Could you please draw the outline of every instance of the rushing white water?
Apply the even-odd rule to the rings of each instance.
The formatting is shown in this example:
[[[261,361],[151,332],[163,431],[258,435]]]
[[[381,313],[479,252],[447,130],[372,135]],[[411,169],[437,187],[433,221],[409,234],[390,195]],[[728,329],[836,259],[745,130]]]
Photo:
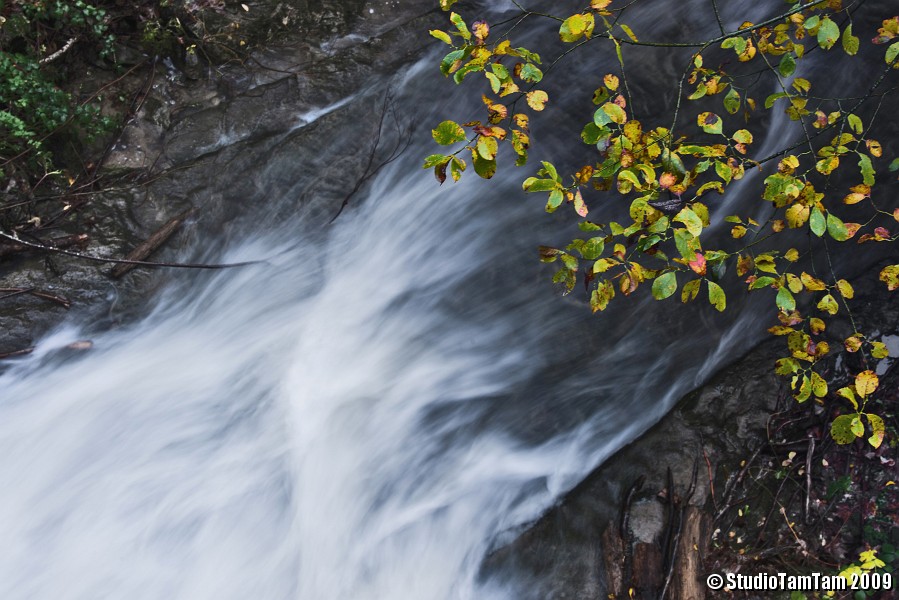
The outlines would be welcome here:
[[[417,169],[430,141],[424,140],[377,177],[363,200],[339,218],[324,242],[285,245],[291,226],[235,244],[223,260],[272,257],[263,264],[178,284],[141,323],[94,337],[95,348],[82,357],[54,358],[51,350],[79,337],[78,330],[65,329],[45,341],[37,353],[0,377],[0,535],[0,598],[11,600],[230,600],[410,600],[508,597],[477,574],[485,554],[519,525],[537,515],[600,461],[654,422],[683,394],[738,352],[733,336],[753,314],[745,310],[736,323],[707,315],[672,323],[664,307],[633,303],[604,320],[591,317],[582,302],[560,301],[549,288],[547,271],[533,261],[533,247],[558,233],[537,231],[542,202],[521,197],[515,178],[486,185],[468,180],[438,192],[431,176]],[[422,104],[413,71],[406,80],[406,103]]]

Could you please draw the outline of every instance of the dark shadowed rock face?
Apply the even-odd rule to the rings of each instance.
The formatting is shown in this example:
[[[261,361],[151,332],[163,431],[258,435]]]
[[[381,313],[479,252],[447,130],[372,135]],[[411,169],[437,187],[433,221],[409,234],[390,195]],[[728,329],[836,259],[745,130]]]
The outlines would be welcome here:
[[[773,410],[779,384],[771,367],[781,347],[775,339],[761,346],[714,378],[708,385],[684,398],[675,409],[639,439],[617,453],[568,494],[560,503],[520,536],[514,543],[496,552],[488,561],[485,570],[515,573],[515,577],[529,582],[522,598],[568,600],[605,597],[602,570],[601,536],[608,526],[618,524],[622,502],[632,484],[642,475],[646,481],[634,496],[628,527],[637,542],[654,543],[664,528],[666,507],[656,496],[666,488],[667,468],[671,469],[676,488],[682,495],[689,485],[694,463],[698,459],[701,467],[692,504],[704,506],[710,494],[703,454],[703,447],[713,464],[733,464],[764,432],[767,415]]]
[[[83,252],[119,259],[175,215],[193,206],[199,210],[152,260],[212,260],[232,235],[237,221],[252,221],[260,232],[286,214],[304,213],[305,234],[322,229],[362,174],[366,163],[362,151],[375,136],[389,78],[418,55],[431,4],[418,2],[365,2],[361,0],[293,0],[285,2],[226,2],[220,26],[237,20],[262,47],[243,63],[208,69],[162,61],[122,83],[129,92],[147,85],[147,97],[106,156],[101,171],[107,183],[51,236],[86,233],[91,238]],[[68,316],[74,321],[114,324],[145,305],[147,297],[176,273],[169,270],[136,270],[119,281],[108,277],[110,266],[64,256],[26,253],[0,261],[3,288],[34,288],[63,296],[72,302],[72,309],[25,294],[0,301],[0,354],[24,348]],[[68,200],[45,204],[45,219],[61,210]]]
[[[634,546],[657,547],[664,537],[667,524],[667,469],[671,470],[676,495],[685,496],[696,464],[696,489],[688,504],[703,513],[706,525],[716,513],[710,483],[713,479],[719,506],[725,489],[741,471],[741,466],[759,449],[767,461],[768,443],[787,441],[770,437],[769,430],[772,413],[784,414],[797,407],[784,380],[774,374],[774,361],[786,354],[784,338],[769,339],[715,376],[708,384],[689,394],[649,431],[611,457],[512,542],[493,553],[484,564],[484,576],[504,578],[519,588],[521,599],[560,600],[607,598],[605,534],[622,529],[621,511],[632,487],[641,476],[645,479],[632,495],[625,532]],[[842,339],[852,334],[855,326],[894,347],[899,325],[899,297],[871,276],[853,283],[856,295],[853,307],[855,323],[842,313],[827,328]],[[827,362],[826,371],[833,381],[846,381],[865,368],[858,352]],[[831,406],[813,406],[792,421],[829,424]],[[897,377],[896,358],[890,358],[877,369],[886,388]],[[757,511],[772,498],[746,499]],[[830,484],[819,470],[814,480],[825,488]],[[874,274],[888,263],[883,261],[870,269]],[[678,589],[668,597],[679,599],[685,596]],[[625,580],[637,581],[641,573],[631,573]],[[706,556],[704,548],[696,551],[700,562]],[[713,532],[702,531],[706,544]],[[895,458],[895,449],[890,449],[883,450]],[[803,428],[792,436],[806,435]],[[877,457],[871,458],[881,470]],[[700,570],[700,581],[707,574]],[[818,444],[829,445],[827,438]]]

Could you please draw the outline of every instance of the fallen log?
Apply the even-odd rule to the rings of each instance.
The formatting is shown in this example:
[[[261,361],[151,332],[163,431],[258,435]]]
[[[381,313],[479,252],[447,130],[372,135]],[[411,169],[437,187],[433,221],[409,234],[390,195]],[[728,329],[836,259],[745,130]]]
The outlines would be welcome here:
[[[195,213],[196,208],[192,208],[172,218],[156,231],[146,240],[140,244],[127,255],[124,260],[129,262],[124,262],[114,267],[110,273],[111,277],[116,278],[120,278],[138,266],[135,262],[144,260],[162,245],[178,230],[185,220]]]

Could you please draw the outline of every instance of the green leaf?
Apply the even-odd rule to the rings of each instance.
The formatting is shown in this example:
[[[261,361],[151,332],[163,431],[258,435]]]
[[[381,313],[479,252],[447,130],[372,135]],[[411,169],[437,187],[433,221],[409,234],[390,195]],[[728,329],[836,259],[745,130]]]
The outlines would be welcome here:
[[[446,32],[439,30],[430,30],[429,32],[431,36],[452,46],[452,40],[450,36]]]
[[[726,306],[726,297],[723,289],[716,283],[708,279],[708,290],[709,302],[720,312],[725,310]]]
[[[848,55],[853,56],[858,52],[860,45],[860,40],[852,34],[852,24],[850,23],[843,32],[842,39],[842,46],[844,50]]]
[[[465,56],[465,51],[461,49],[455,50],[447,54],[442,60],[440,64],[440,70],[443,75],[447,76],[455,63],[460,60]]]
[[[569,43],[576,42],[582,37],[590,37],[595,25],[594,17],[592,13],[586,14],[576,14],[569,17],[563,21],[559,31],[559,36],[561,41]]]
[[[520,78],[525,81],[532,83],[539,83],[543,77],[542,71],[534,65],[530,63],[526,63],[521,69],[520,74]]]
[[[454,157],[453,156],[450,166],[451,175],[454,181],[456,182],[460,180],[462,174],[465,170],[467,166],[464,160]]]
[[[700,83],[697,87],[696,91],[695,91],[687,98],[690,100],[695,100],[704,97],[707,93],[707,88],[704,83]]]
[[[698,125],[707,133],[714,134],[721,134],[723,129],[723,122],[721,118],[713,113],[709,112],[703,112],[698,116],[697,121]]]
[[[775,278],[768,276],[763,276],[756,279],[750,286],[750,290],[762,289],[768,287],[772,285],[777,281]]]
[[[784,311],[789,312],[795,310],[796,304],[794,296],[786,286],[784,286],[779,289],[776,299],[777,307]]]
[[[615,295],[615,289],[610,281],[604,281],[592,292],[590,302],[593,312],[601,311],[606,308]]]
[[[701,279],[694,279],[685,284],[682,289],[681,299],[683,303],[693,300],[697,297],[701,283]]]
[[[846,399],[851,403],[856,410],[858,410],[858,403],[854,392],[852,388],[847,386],[839,389],[836,393],[837,395]]]
[[[725,39],[720,46],[724,49],[732,48],[737,55],[741,55],[746,50],[747,44],[746,40],[741,37],[730,37],[732,38]]]
[[[487,160],[481,157],[478,152],[473,152],[472,155],[475,172],[483,179],[490,179],[495,175],[497,166],[495,160]]]
[[[789,97],[789,94],[785,92],[778,92],[768,96],[764,103],[764,107],[769,110],[774,104],[776,100],[785,97]]]
[[[733,176],[733,173],[729,166],[722,162],[716,161],[715,164],[715,170],[719,177],[723,180],[725,184],[729,184]]]
[[[446,120],[439,124],[432,132],[432,136],[437,143],[444,146],[453,144],[466,140],[466,135],[464,129],[458,124],[453,121]]]
[[[468,40],[471,38],[471,34],[467,26],[461,16],[454,12],[450,16],[450,20],[456,27],[463,39]]]
[[[883,441],[885,433],[885,424],[882,418],[877,415],[866,413],[865,416],[867,419],[872,430],[872,435],[868,439],[869,444],[876,449],[879,448]]]
[[[753,141],[753,137],[752,133],[745,129],[742,129],[735,132],[732,137],[736,142],[746,144],[751,144]]]
[[[525,192],[547,192],[556,189],[558,186],[557,182],[551,179],[542,179],[535,177],[529,177],[523,182],[522,187]]]
[[[700,235],[703,229],[702,219],[689,207],[685,207],[672,219],[677,222],[683,223],[690,234],[695,237]]]
[[[619,264],[616,260],[609,258],[604,258],[596,261],[593,266],[593,273],[603,273],[607,271],[611,268]]]
[[[545,208],[546,212],[552,213],[562,204],[564,197],[562,191],[558,189],[553,189],[550,194]]]
[[[499,78],[493,73],[486,72],[485,75],[489,82],[493,93],[498,94],[501,88],[501,82]]]
[[[577,271],[579,267],[578,260],[573,255],[563,253],[560,257],[566,268],[572,271]]]
[[[727,94],[725,95],[723,103],[725,108],[729,114],[736,114],[739,110],[741,102],[740,94],[737,92],[735,88],[731,87]]]
[[[822,398],[826,396],[828,391],[828,385],[826,381],[816,372],[812,372],[811,378],[812,386],[812,391],[816,398]]]
[[[543,166],[542,173],[538,171],[538,174],[544,174],[548,176],[557,182],[561,184],[561,179],[555,166],[551,163],[547,161],[540,161]]]
[[[825,216],[817,206],[812,209],[809,221],[810,227],[815,236],[822,237],[827,228]]]
[[[843,221],[828,211],[827,220],[827,230],[831,237],[837,241],[847,241],[850,237],[849,232]]]
[[[826,50],[832,48],[839,39],[840,37],[840,33],[839,26],[828,17],[824,17],[821,22],[817,35],[817,39],[820,46]]]
[[[444,163],[450,160],[450,157],[442,154],[433,154],[428,156],[425,160],[423,167],[425,169],[432,168],[436,166]]]
[[[484,70],[484,65],[471,62],[460,69],[453,74],[453,79],[456,84],[460,84],[467,75],[474,72],[479,72]]]
[[[786,53],[788,54],[784,54],[779,64],[778,69],[779,73],[784,77],[788,77],[792,75],[795,71],[796,67],[796,62],[791,53]]]
[[[477,143],[477,150],[480,157],[488,161],[495,160],[498,149],[498,143],[496,138],[490,137],[480,136]]]
[[[661,300],[669,297],[675,293],[677,289],[676,273],[672,271],[661,275],[654,280],[652,287],[652,296],[657,300]]]
[[[853,430],[853,419],[858,420],[858,413],[847,415],[841,415],[836,418],[832,424],[831,429],[831,435],[835,442],[842,445],[852,443],[858,437]]]
[[[888,65],[894,63],[899,55],[899,42],[895,42],[889,46],[886,52],[885,61]]]
[[[799,392],[795,395],[795,399],[800,403],[805,402],[811,396],[813,387],[810,379],[807,375],[803,375],[801,381]]]
[[[848,114],[848,123],[852,130],[857,134],[862,134],[863,130],[863,125],[861,119],[857,115],[853,114]]]
[[[870,158],[864,154],[859,154],[859,165],[863,178],[863,182],[865,185],[872,186],[875,184],[875,172]]]
[[[450,9],[458,0],[439,0],[439,4],[442,10],[446,11]]]
[[[600,237],[595,237],[588,240],[587,241],[581,251],[583,258],[590,260],[595,260],[603,253],[604,247],[604,238]]]

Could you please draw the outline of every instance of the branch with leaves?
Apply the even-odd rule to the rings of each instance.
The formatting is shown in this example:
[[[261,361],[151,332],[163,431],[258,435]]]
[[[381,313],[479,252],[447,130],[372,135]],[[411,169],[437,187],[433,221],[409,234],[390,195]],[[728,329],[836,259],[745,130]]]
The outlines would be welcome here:
[[[885,424],[867,403],[877,391],[876,363],[889,356],[885,344],[856,332],[844,340],[829,337],[826,322],[842,310],[855,326],[849,304],[856,294],[848,279],[837,277],[832,264],[832,244],[895,242],[899,212],[895,194],[878,193],[884,178],[878,176],[877,163],[883,159],[884,147],[874,136],[899,83],[899,16],[886,15],[868,46],[855,34],[853,21],[866,6],[841,0],[793,2],[780,15],[755,23],[747,20],[735,31],[727,32],[713,2],[721,34],[706,41],[645,41],[621,17],[636,1],[591,0],[587,9],[566,16],[537,13],[519,4],[520,15],[492,26],[485,20],[468,21],[451,11],[448,30],[431,30],[430,35],[452,48],[439,64],[443,76],[479,86],[487,117],[461,124],[447,120],[432,129],[433,140],[450,150],[428,156],[424,163],[441,183],[460,180],[470,160],[476,175],[489,180],[497,172],[497,155],[508,143],[519,167],[529,163],[531,119],[538,119],[552,100],[543,77],[565,57],[590,42],[605,43],[620,72],[604,74],[593,95],[594,116],[580,131],[587,158],[575,173],[565,174],[548,159],[521,184],[525,192],[546,194],[546,212],[572,207],[583,235],[563,248],[540,246],[540,260],[560,266],[552,279],[569,293],[583,280],[593,312],[604,311],[617,296],[629,296],[646,286],[658,301],[679,294],[683,303],[695,301],[704,287],[709,303],[720,312],[728,306],[722,278],[734,272],[749,292],[770,291],[778,323],[768,331],[786,338],[788,355],[777,361],[776,372],[788,378],[796,401],[820,400],[830,393],[822,363],[839,349],[863,355],[866,369],[855,375],[855,383],[835,392],[847,402],[846,412],[835,419],[830,433],[839,444],[863,438],[876,448],[884,441]],[[634,113],[625,64],[628,46],[694,49],[679,81],[671,83],[677,94],[670,121],[664,124],[640,121]],[[864,94],[841,97],[816,92],[828,83],[796,75],[810,53],[823,53],[841,69],[852,68],[860,52],[879,52],[882,47],[881,66],[865,84]],[[752,170],[769,168],[757,195],[771,217],[764,221],[741,215],[717,216],[714,199]],[[530,18],[558,21],[558,39],[569,47],[545,69],[539,52],[513,44],[510,36]],[[761,116],[779,111],[796,124],[800,136],[766,157],[753,157],[753,143],[766,126]],[[623,220],[600,223],[588,219],[593,196],[618,198],[628,215]],[[881,269],[877,276],[891,291],[899,288],[899,263]],[[774,244],[784,232],[806,233],[807,244],[803,249]],[[730,223],[730,242],[716,248],[709,229],[722,222]],[[455,0],[439,0],[440,7],[449,12]],[[889,164],[888,171],[899,171],[899,157]],[[721,112],[710,105],[720,99]],[[500,25],[515,23],[503,33]]]

